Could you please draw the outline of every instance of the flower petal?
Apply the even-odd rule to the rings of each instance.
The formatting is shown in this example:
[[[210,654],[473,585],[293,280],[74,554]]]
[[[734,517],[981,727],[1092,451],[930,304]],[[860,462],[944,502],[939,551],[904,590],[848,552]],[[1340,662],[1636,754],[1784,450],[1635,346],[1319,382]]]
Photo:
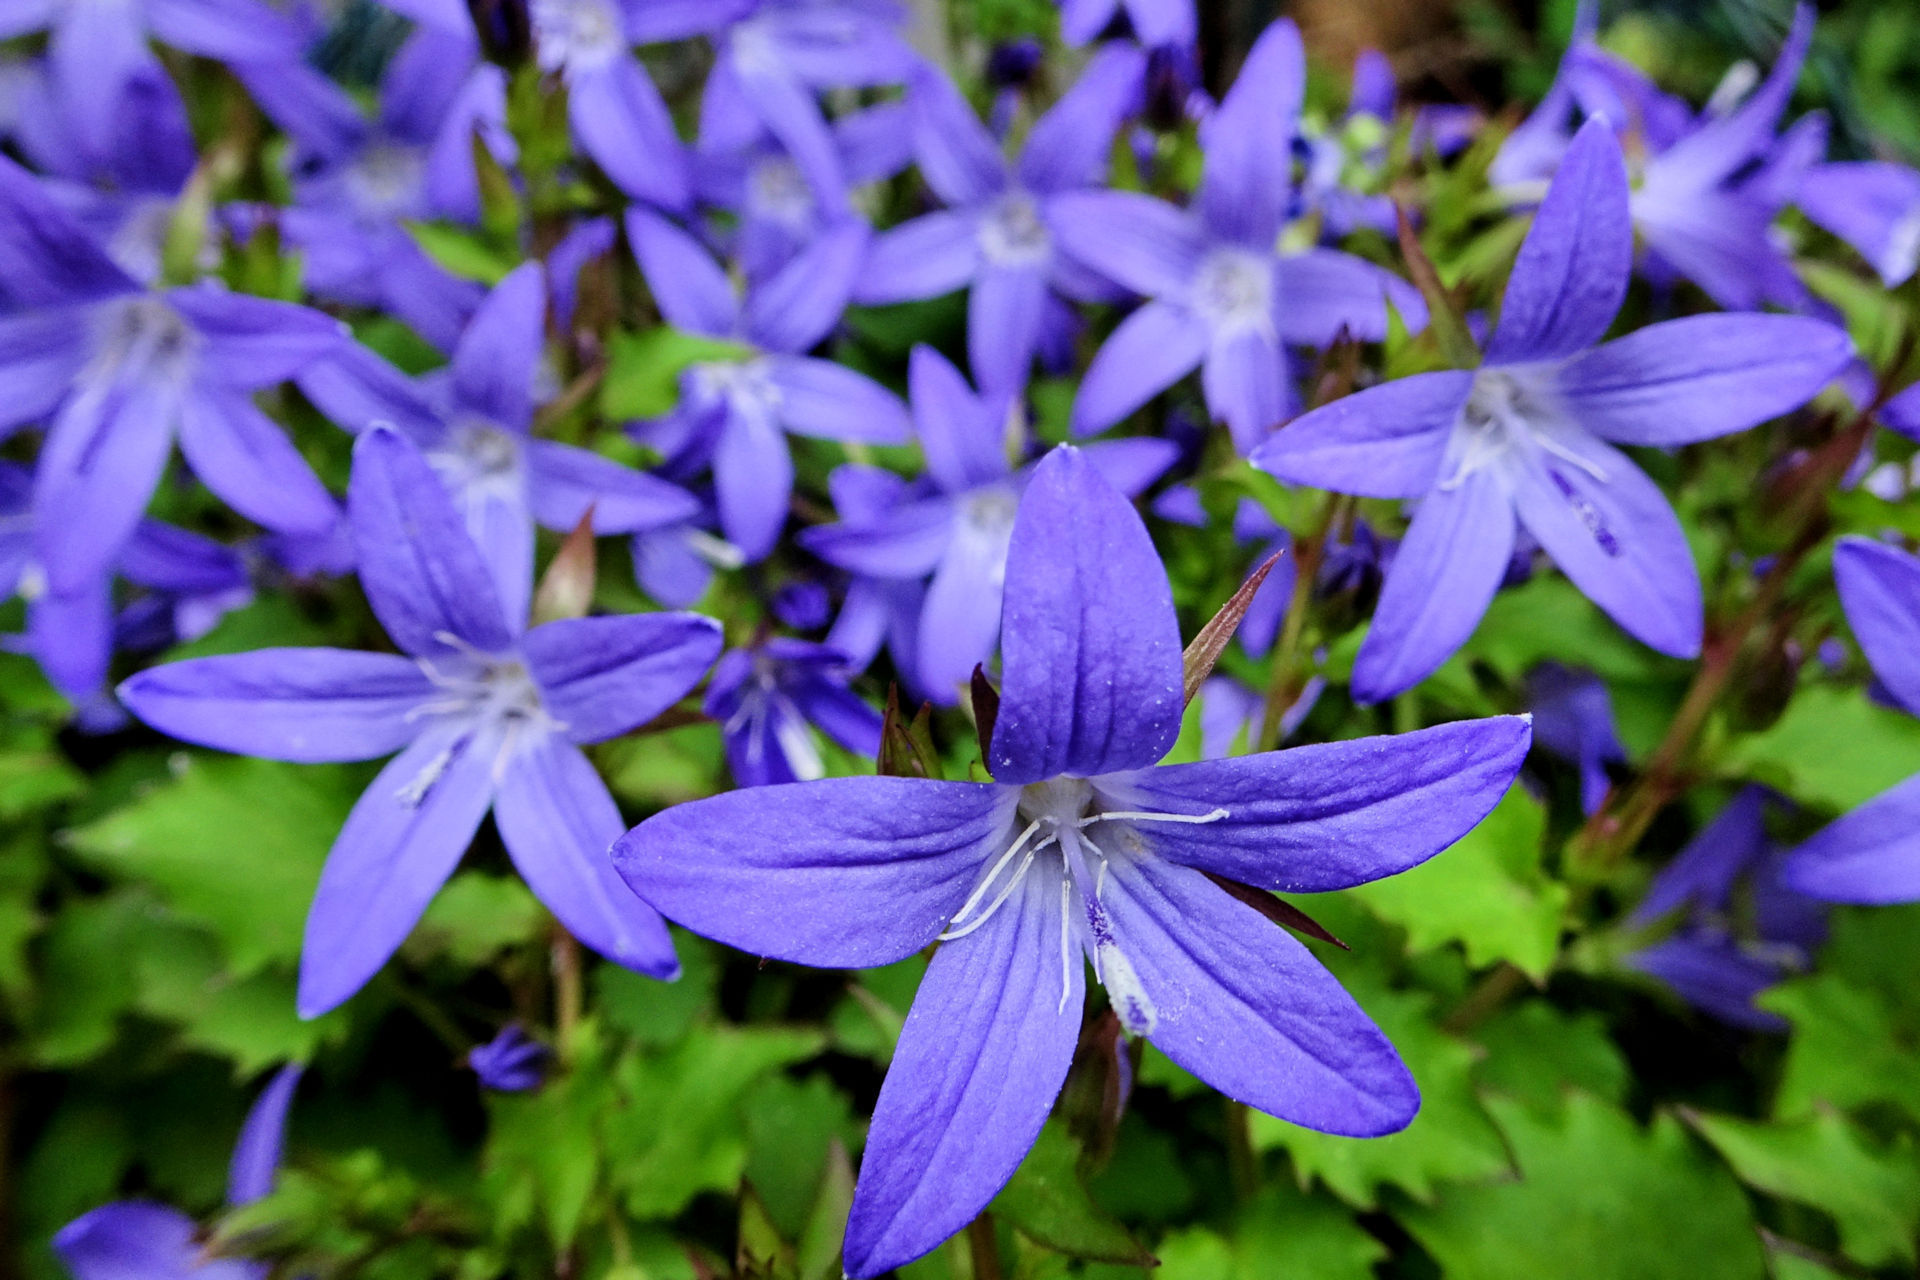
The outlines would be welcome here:
[[[615,871],[608,850],[623,831],[623,822],[605,784],[578,748],[554,735],[542,734],[517,749],[502,774],[495,802],[495,821],[514,865],[535,895],[583,945],[622,966],[661,979],[677,978],[680,968],[667,928],[656,911],[636,896]]]
[[[281,426],[270,418],[244,394],[215,390],[187,394],[179,411],[179,443],[186,460],[200,480],[242,515],[265,527],[289,534],[320,534],[333,527],[340,509]]]
[[[868,967],[896,962],[932,942],[965,900],[982,870],[1010,839],[1017,791],[991,785],[890,777],[856,777],[734,791],[670,808],[640,824],[613,846],[614,863],[628,883],[663,914],[697,932],[752,954],[823,967]]]
[[[1208,245],[1198,221],[1190,213],[1143,193],[1116,191],[1063,193],[1044,204],[1046,219],[1062,251],[1087,268],[1145,297],[1184,297]]]
[[[671,324],[689,332],[718,338],[732,335],[738,322],[738,305],[731,282],[709,253],[686,232],[649,211],[634,206],[626,215],[625,226],[637,261],[660,310]]]
[[[1492,471],[1484,469],[1467,475],[1455,489],[1435,488],[1420,505],[1386,575],[1373,623],[1360,647],[1352,677],[1352,696],[1363,704],[1384,700],[1418,683],[1454,653],[1475,629],[1505,574],[1515,544],[1515,520],[1510,500]]]
[[[197,1223],[172,1207],[140,1201],[119,1201],[100,1206],[62,1227],[52,1238],[52,1250],[75,1280],[125,1280],[129,1277],[191,1277],[195,1280],[244,1280],[252,1275],[251,1264],[235,1260],[217,1260],[202,1268]]]
[[[1076,940],[1064,937],[1058,878],[1033,874],[985,925],[937,950],[914,1000],[875,1108],[846,1234],[844,1265],[850,1277],[873,1277],[920,1257],[966,1226],[1008,1181],[1036,1139],[1064,1081],[1078,1039],[1084,995],[1084,964]]]
[[[975,667],[989,661],[1000,636],[1003,592],[1009,548],[1008,526],[962,518],[954,522],[953,534],[934,574],[922,608],[915,676],[933,699],[947,706],[958,703]]]
[[[570,76],[568,87],[568,113],[572,129],[582,148],[626,195],[669,209],[684,209],[690,202],[691,188],[686,155],[664,101],[640,62],[622,53],[600,71]]]
[[[811,527],[800,532],[799,544],[828,563],[852,572],[887,579],[920,579],[933,572],[945,553],[957,521],[953,503],[943,498],[908,504],[864,524],[845,523]]]
[[[1242,454],[1250,453],[1277,428],[1287,413],[1289,396],[1284,377],[1286,357],[1276,341],[1257,330],[1247,329],[1216,337],[1202,367],[1202,382],[1209,410],[1227,423],[1236,447]]]
[[[241,1206],[265,1197],[272,1191],[280,1164],[288,1111],[303,1071],[301,1064],[294,1063],[281,1067],[263,1088],[250,1108],[235,1146],[229,1169],[228,1205]]]
[[[984,390],[1012,391],[1024,388],[1040,336],[1043,308],[1048,296],[1047,278],[1041,263],[1021,265],[985,265],[975,278],[968,304],[968,350],[974,378]]]
[[[0,300],[11,310],[28,311],[78,302],[90,302],[136,291],[139,286],[113,263],[70,212],[59,204],[38,178],[8,158],[0,157]],[[108,21],[124,23],[118,15]]]
[[[1206,325],[1183,310],[1162,302],[1147,302],[1122,321],[1096,353],[1087,370],[1072,407],[1071,430],[1077,436],[1097,433],[1114,425],[1202,363],[1209,347]]]
[[[1009,470],[1005,438],[1008,406],[1005,396],[976,396],[958,370],[933,347],[917,343],[910,354],[908,382],[916,424],[929,475],[948,493],[956,493],[1003,478]]]
[[[596,534],[626,533],[652,529],[694,518],[702,511],[699,501],[682,488],[660,477],[628,467],[586,449],[541,438],[527,443],[528,497],[536,522],[553,530],[571,530],[592,511],[592,528]]]
[[[1841,539],[1833,554],[1833,572],[1847,619],[1875,674],[1908,711],[1920,716],[1920,560],[1895,548],[1857,536]]]
[[[1307,346],[1326,346],[1342,335],[1368,342],[1382,341],[1388,334],[1388,303],[1401,316],[1410,332],[1425,327],[1428,313],[1417,291],[1390,272],[1353,255],[1330,249],[1314,249],[1278,257],[1275,312],[1282,341]]]
[[[524,431],[532,417],[531,394],[542,352],[546,294],[542,264],[536,261],[517,266],[494,287],[464,330],[452,357],[453,393],[463,408],[509,430]]]
[[[778,415],[781,426],[787,430],[823,438],[879,444],[906,444],[912,437],[911,418],[898,397],[865,375],[838,363],[808,357],[779,355],[766,357],[766,373],[779,392]]]
[[[851,295],[856,277],[864,262],[871,233],[864,223],[848,220],[823,231],[785,267],[750,293],[745,306],[745,331],[758,344],[773,353],[801,354],[820,343],[837,323]]]
[[[1017,162],[1021,181],[1034,192],[1050,193],[1098,185],[1107,169],[1114,133],[1141,90],[1147,59],[1140,49],[1116,40],[1096,51],[1074,85],[1032,126]]]
[[[1486,351],[1490,365],[1562,359],[1590,346],[1604,335],[1624,299],[1632,262],[1633,230],[1628,205],[1628,176],[1612,123],[1597,117],[1586,122],[1569,146],[1521,247],[1510,275],[1497,326]]]
[[[1200,814],[1224,808],[1228,816],[1207,823],[1145,822],[1128,825],[1154,855],[1268,890],[1324,893],[1400,873],[1430,858],[1466,834],[1498,803],[1517,774],[1532,740],[1528,717],[1504,716],[1437,726],[1411,733],[1318,744],[1225,759],[1147,769],[1098,781],[1100,796],[1118,810]],[[1104,824],[1088,830],[1099,841]]]
[[[37,551],[54,592],[79,591],[104,575],[139,521],[168,462],[179,404],[178,392],[161,381],[145,380],[126,385],[83,387],[62,407],[44,441],[36,473],[33,504]]]
[[[1827,901],[1874,905],[1920,900],[1920,777],[1911,778],[1839,818],[1792,852],[1782,867],[1782,881],[1788,889]]]
[[[533,629],[523,638],[522,647],[530,672],[541,689],[545,709],[564,724],[566,737],[577,743],[591,743],[614,737],[649,721],[690,692],[719,655],[722,641],[718,623],[691,613],[621,615],[557,620]]]
[[[975,275],[980,256],[975,224],[970,216],[947,211],[935,211],[888,229],[873,238],[854,290],[855,300],[865,305],[882,305],[933,297],[957,290]]]
[[[434,696],[434,686],[413,661],[399,655],[323,648],[279,648],[185,660],[155,667],[129,678],[117,690],[122,703],[143,722],[178,739],[245,755],[304,763],[373,759],[399,750],[421,732],[415,710]]]
[[[793,479],[793,464],[786,439],[775,423],[757,408],[729,412],[719,434],[712,465],[720,524],[727,537],[751,562],[763,558],[775,547],[787,518]]]
[[[961,206],[980,204],[1007,187],[1007,167],[998,144],[945,73],[929,62],[917,68],[909,84],[908,102],[913,124],[916,162],[929,187],[948,205]]]
[[[1253,466],[1288,482],[1377,498],[1414,498],[1428,493],[1435,486],[1453,427],[1474,385],[1472,372],[1448,370],[1417,374],[1360,391],[1305,413],[1265,439],[1249,458]]]
[[[999,713],[988,755],[990,771],[1002,782],[1030,783],[1064,774],[1089,776],[1153,764],[1170,749],[1178,733],[1183,704],[1181,643],[1167,576],[1144,525],[1131,505],[1078,450],[1062,445],[1035,466],[1015,519],[1007,564],[1002,637],[1004,679]]]
[[[1245,245],[1268,249],[1280,232],[1292,193],[1293,139],[1306,85],[1305,55],[1298,28],[1289,18],[1272,22],[1256,40],[1228,93],[1199,130],[1205,161],[1197,202],[1205,221],[1218,235]]]
[[[204,343],[197,366],[200,376],[236,388],[251,390],[271,386],[294,376],[313,361],[339,351],[349,340],[345,325],[319,311],[289,303],[235,293],[210,283],[168,290],[165,301],[192,325]]]

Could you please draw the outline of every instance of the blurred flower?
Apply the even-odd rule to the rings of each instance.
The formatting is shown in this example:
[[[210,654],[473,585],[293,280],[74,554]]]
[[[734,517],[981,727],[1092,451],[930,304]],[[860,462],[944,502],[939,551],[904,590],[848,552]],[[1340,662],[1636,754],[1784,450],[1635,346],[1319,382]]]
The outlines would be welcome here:
[[[1675,446],[1742,430],[1803,403],[1845,367],[1852,352],[1846,333],[1819,320],[1783,315],[1706,315],[1663,322],[1597,347],[1624,299],[1632,251],[1627,175],[1617,142],[1605,121],[1592,121],[1569,149],[1519,252],[1482,367],[1420,374],[1366,389],[1302,416],[1255,451],[1253,464],[1285,480],[1369,496],[1421,499],[1354,665],[1352,691],[1364,703],[1389,698],[1429,675],[1469,637],[1509,568],[1521,523],[1583,592],[1639,640],[1664,653],[1688,658],[1699,651],[1703,614],[1698,576],[1681,528],[1663,494],[1615,445]]]
[[[613,858],[634,888],[686,926],[753,954],[833,968],[891,964],[938,941],[875,1108],[843,1250],[847,1273],[870,1278],[922,1255],[970,1221],[1005,1183],[1035,1139],[1060,1089],[1080,1034],[1086,955],[1123,1026],[1226,1094],[1289,1121],[1340,1134],[1380,1134],[1404,1128],[1418,1107],[1418,1090],[1388,1041],[1308,951],[1208,878],[1294,891],[1326,890],[1389,876],[1436,853],[1482,818],[1508,786],[1527,748],[1525,720],[1511,717],[1200,764],[1151,768],[1176,741],[1182,716],[1181,644],[1168,580],[1138,515],[1081,452],[1063,447],[1040,462],[1019,504],[1008,562],[1002,696],[987,756],[993,784],[859,776],[723,795],[671,808],[637,827],[616,845]]]
[[[1143,47],[1169,46],[1192,47],[1197,37],[1197,19],[1194,0],[1060,0],[1062,37],[1070,45],[1083,45],[1106,34],[1116,26],[1123,26]]]
[[[1796,194],[1796,203],[1809,218],[1858,250],[1891,289],[1912,276],[1920,262],[1920,173],[1905,165],[1871,161],[1815,164],[1806,170]]]
[[[519,1024],[511,1023],[504,1027],[493,1040],[470,1051],[467,1062],[484,1087],[498,1091],[515,1092],[531,1090],[543,1083],[552,1055],[548,1047],[529,1036]]]
[[[1610,699],[1605,683],[1593,673],[1545,661],[1528,674],[1528,706],[1534,717],[1534,739],[1539,746],[1575,765],[1579,773],[1582,810],[1589,815],[1598,811],[1611,785],[1608,766],[1625,765],[1628,757],[1618,738]]]
[[[272,649],[172,663],[134,676],[119,691],[129,711],[157,729],[204,746],[300,763],[370,759],[399,751],[357,802],[328,858],[308,919],[299,986],[300,1014],[315,1017],[354,994],[401,944],[491,808],[507,850],[534,893],[583,943],[623,965],[660,977],[678,972],[670,940],[657,915],[623,889],[601,854],[620,829],[618,810],[578,745],[604,740],[650,720],[693,688],[719,651],[720,629],[709,619],[680,613],[558,620],[526,631],[504,612],[486,564],[425,456],[391,429],[375,428],[357,442],[348,504],[362,582],[371,608],[403,655],[326,649]]]
[[[737,784],[747,787],[820,779],[826,770],[809,726],[816,727],[851,752],[871,757],[879,754],[882,716],[846,686],[852,675],[846,655],[826,645],[790,638],[777,637],[725,654],[714,668],[704,704],[705,713],[719,722],[730,770]]]

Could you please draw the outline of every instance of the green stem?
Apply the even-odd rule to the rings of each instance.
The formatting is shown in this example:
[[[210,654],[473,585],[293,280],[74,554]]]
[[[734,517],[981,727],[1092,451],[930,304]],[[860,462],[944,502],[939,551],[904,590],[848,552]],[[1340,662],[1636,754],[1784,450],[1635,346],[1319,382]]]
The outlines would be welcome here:
[[[983,1211],[966,1227],[966,1236],[971,1264],[973,1280],[1003,1280],[997,1235],[990,1212]]]

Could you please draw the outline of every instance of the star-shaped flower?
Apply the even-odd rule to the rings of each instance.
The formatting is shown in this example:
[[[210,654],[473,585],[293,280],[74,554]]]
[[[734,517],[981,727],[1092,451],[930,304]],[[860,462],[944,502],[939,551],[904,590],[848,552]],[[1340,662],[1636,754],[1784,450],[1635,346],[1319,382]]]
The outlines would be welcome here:
[[[833,968],[890,964],[940,941],[907,1020],[875,1110],[844,1249],[848,1273],[869,1278],[920,1256],[967,1223],[1005,1183],[1038,1133],[1072,1061],[1086,995],[1082,957],[1089,959],[1123,1025],[1223,1092],[1269,1113],[1334,1134],[1392,1133],[1412,1120],[1419,1094],[1390,1044],[1308,951],[1212,879],[1300,892],[1339,888],[1396,873],[1438,852],[1486,815],[1515,776],[1530,737],[1525,719],[1510,717],[1224,760],[1154,769],[1179,734],[1184,664],[1168,579],[1139,516],[1079,451],[1062,447],[1039,465],[1019,505],[1008,563],[1002,644],[1005,680],[986,755],[992,783],[859,776],[736,792],[671,808],[635,828],[614,848],[627,882],[676,921],[755,955]]]

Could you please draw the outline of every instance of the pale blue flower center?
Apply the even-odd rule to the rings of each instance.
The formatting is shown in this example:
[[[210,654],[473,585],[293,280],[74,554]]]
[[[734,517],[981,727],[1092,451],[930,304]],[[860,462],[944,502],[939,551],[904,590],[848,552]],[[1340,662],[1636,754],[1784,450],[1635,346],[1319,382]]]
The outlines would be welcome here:
[[[420,149],[383,140],[363,148],[349,167],[345,176],[345,187],[355,213],[368,220],[384,223],[397,218],[417,216],[422,212],[425,164]]]
[[[496,782],[518,749],[544,735],[566,727],[546,710],[539,690],[524,662],[517,655],[481,653],[449,633],[437,633],[435,637],[455,651],[449,655],[414,660],[441,696],[414,707],[409,718],[443,718],[467,721],[475,731],[497,730],[501,743],[492,768]],[[421,804],[449,766],[459,745],[454,743],[438,753],[396,792],[397,799],[411,808]]]
[[[1578,428],[1570,426],[1547,386],[1544,372],[1523,367],[1482,368],[1475,375],[1472,389],[1452,432],[1440,488],[1451,490],[1482,469],[1515,465],[1535,451],[1549,453],[1604,483],[1606,472],[1562,443],[1559,437]]]
[[[470,418],[456,425],[428,456],[430,463],[454,492],[470,499],[480,498],[517,503],[524,489],[522,442],[512,433],[484,419]]]
[[[136,295],[106,303],[97,318],[96,344],[88,381],[103,385],[124,377],[183,384],[190,379],[202,340],[184,318],[157,295]]]
[[[574,74],[599,70],[609,65],[627,46],[619,13],[605,0],[532,0],[531,18],[538,45],[538,61],[542,71]]]
[[[813,195],[798,167],[789,156],[773,156],[760,161],[751,168],[748,181],[748,202],[755,211],[768,219],[796,229],[803,229],[811,223],[815,210]]]
[[[1237,248],[1215,249],[1201,261],[1193,281],[1192,306],[1218,336],[1246,332],[1272,333],[1275,286],[1272,256]]]
[[[694,397],[710,402],[723,400],[734,409],[749,414],[772,415],[780,406],[782,397],[766,360],[755,359],[738,362],[708,362],[695,364],[691,369]]]
[[[1033,265],[1044,262],[1051,253],[1051,238],[1037,205],[1030,195],[1021,191],[1011,191],[1000,197],[979,222],[977,236],[982,254],[991,264],[1003,266]]]

